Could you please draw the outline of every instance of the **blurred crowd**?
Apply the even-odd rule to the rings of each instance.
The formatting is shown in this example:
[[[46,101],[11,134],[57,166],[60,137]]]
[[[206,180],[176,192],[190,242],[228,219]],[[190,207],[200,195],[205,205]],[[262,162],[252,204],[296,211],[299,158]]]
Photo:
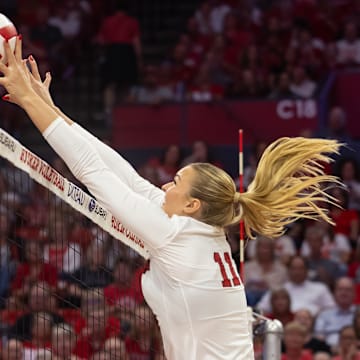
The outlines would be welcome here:
[[[113,356],[125,359],[163,359],[162,342],[156,322],[142,295],[140,284],[141,274],[147,270],[148,263],[135,252],[115,239],[33,181],[23,172],[3,161],[0,168],[0,310],[1,359],[109,359]],[[290,225],[283,236],[276,239],[261,237],[246,243],[246,255],[244,281],[248,303],[253,309],[269,318],[280,320],[285,328],[282,346],[283,360],[337,359],[342,360],[354,360],[360,357],[360,166],[358,158],[339,153],[332,164],[324,164],[325,171],[339,177],[346,186],[325,189],[335,198],[328,208],[333,225],[324,222],[298,221]],[[180,167],[195,162],[208,162],[222,166],[205,142],[197,140],[187,152],[175,143],[167,147],[159,157],[153,157],[137,169],[140,174],[159,187],[172,179]],[[329,113],[328,137],[344,141],[348,138],[343,110],[335,106]],[[252,180],[259,160],[268,143],[259,141],[246,156],[243,181],[245,190]],[[229,229],[228,238],[234,258],[239,268],[239,229]],[[65,165],[58,157],[51,164],[57,171],[79,186]],[[258,360],[263,355],[262,338],[255,337],[255,349]]]
[[[338,69],[358,68],[360,63],[360,39],[359,34],[360,0],[203,0],[187,21],[175,44],[155,62],[149,64],[143,56],[142,27],[136,13],[136,6],[125,0],[113,0],[105,2],[97,0],[66,1],[40,0],[24,1],[19,0],[6,2],[5,12],[13,19],[24,39],[24,56],[33,55],[38,59],[42,73],[51,70],[54,76],[65,80],[71,78],[86,60],[87,53],[90,61],[98,61],[98,73],[88,76],[99,76],[105,113],[109,113],[117,101],[151,104],[188,100],[199,102],[214,101],[226,98],[255,99],[309,98],[318,94],[329,73]]]
[[[288,98],[308,98],[316,95],[330,72],[337,69],[358,68],[360,63],[360,44],[359,31],[360,1],[356,0],[327,1],[317,0],[285,0],[269,1],[205,0],[188,20],[186,26],[172,50],[160,63],[143,66],[141,83],[132,87],[126,101],[138,103],[156,103],[169,101],[188,100],[200,102],[219,100],[225,98],[244,98],[248,99],[261,98],[275,99]]]
[[[8,163],[1,162],[0,170],[0,360],[58,359],[163,359],[162,344],[158,327],[154,316],[144,300],[140,284],[141,274],[147,270],[147,262],[135,252],[92,223],[41,186],[31,180],[27,175]],[[75,182],[63,162],[57,157],[52,164],[59,172]]]
[[[92,46],[102,47],[104,57],[102,70],[104,108],[107,113],[119,98],[130,103],[157,104],[168,101],[211,101],[226,98],[306,98],[316,95],[328,73],[336,69],[357,68],[360,63],[360,41],[359,36],[360,0],[204,1],[196,10],[172,50],[158,64],[145,64],[142,57],[140,24],[122,5],[116,8],[100,0],[63,1],[41,0],[4,2],[9,17],[15,19],[24,40],[24,56],[35,55],[43,72],[50,69],[54,76],[65,81],[75,74],[83,51]],[[1,360],[38,359],[100,359],[163,360],[162,344],[156,321],[144,301],[140,286],[141,274],[148,268],[144,259],[70,208],[19,170],[4,161],[0,165],[0,353]],[[277,239],[260,238],[246,244],[245,282],[248,304],[267,317],[279,319],[284,327],[283,360],[360,360],[360,165],[357,157],[341,154],[330,166],[324,165],[327,172],[339,176],[347,187],[326,189],[342,207],[328,206],[334,225],[304,221],[291,224],[284,235]],[[222,165],[203,141],[198,140],[187,153],[177,144],[168,145],[161,156],[152,158],[137,170],[158,187],[172,179],[180,167],[198,161]],[[346,117],[342,108],[334,107],[329,113],[326,137],[346,142],[352,140],[346,130]],[[253,178],[259,159],[267,144],[259,141],[248,155],[244,172],[245,190]],[[235,260],[239,263],[239,235],[232,228],[228,237]],[[3,127],[13,127],[21,113],[4,110],[2,116]],[[70,181],[76,182],[62,161],[56,157],[51,165]],[[262,342],[255,337],[256,356],[261,359]],[[116,66],[116,76],[110,76],[120,56],[122,66]],[[121,31],[113,33],[121,25]]]

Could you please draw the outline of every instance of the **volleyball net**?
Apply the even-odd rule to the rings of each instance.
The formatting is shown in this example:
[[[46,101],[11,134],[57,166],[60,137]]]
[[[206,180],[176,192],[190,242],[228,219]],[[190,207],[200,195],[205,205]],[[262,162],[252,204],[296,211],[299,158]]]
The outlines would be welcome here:
[[[133,356],[159,360],[163,358],[161,337],[155,318],[143,299],[140,284],[141,275],[146,269],[149,255],[144,242],[123,225],[121,221],[103,207],[78,184],[69,180],[70,173],[59,158],[52,166],[25,147],[5,131],[0,129],[0,311],[0,352],[16,358],[43,359],[68,358],[72,355],[82,359],[129,359]]]
[[[84,359],[113,358],[130,359],[132,355],[155,360],[165,359],[159,329],[152,313],[145,303],[142,295],[140,281],[141,275],[147,268],[148,251],[143,241],[123,225],[121,221],[103,207],[78,184],[68,179],[72,176],[61,159],[56,159],[56,169],[24,146],[5,131],[0,129],[0,239],[1,251],[0,274],[0,334],[3,340],[0,352],[14,353],[19,360],[24,352],[26,358],[38,359],[65,358],[74,355]],[[264,359],[276,359],[280,354],[281,325],[253,313],[254,345],[259,344]],[[68,178],[61,174],[68,174]]]

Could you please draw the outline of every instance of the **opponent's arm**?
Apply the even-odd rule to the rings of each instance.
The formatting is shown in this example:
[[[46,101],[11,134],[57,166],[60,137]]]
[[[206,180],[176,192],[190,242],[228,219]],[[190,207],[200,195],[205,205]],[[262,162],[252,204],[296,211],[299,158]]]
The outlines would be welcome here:
[[[136,171],[121,155],[105,144],[67,116],[53,102],[49,89],[51,81],[51,77],[50,72],[46,74],[44,82],[42,81],[35,59],[30,55],[29,60],[31,71],[31,81],[32,87],[35,91],[46,103],[52,107],[54,111],[70,125],[81,135],[87,139],[94,146],[101,158],[110,169],[123,181],[132,189],[136,192],[156,203],[161,204],[164,196],[164,192],[140,176]]]

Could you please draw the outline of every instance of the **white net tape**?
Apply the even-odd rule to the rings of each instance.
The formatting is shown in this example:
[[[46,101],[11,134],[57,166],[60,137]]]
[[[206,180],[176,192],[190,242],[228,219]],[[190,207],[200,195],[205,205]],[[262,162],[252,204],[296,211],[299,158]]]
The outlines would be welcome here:
[[[0,129],[0,156],[6,159],[18,168],[25,172],[34,180],[45,187],[65,202],[85,216],[114,237],[129,246],[145,258],[149,259],[149,253],[143,241],[131,231],[124,227],[120,219],[116,218],[107,210],[98,203],[95,199],[90,196],[80,188],[61,175],[46,162],[30,151],[10,135],[2,129]]]

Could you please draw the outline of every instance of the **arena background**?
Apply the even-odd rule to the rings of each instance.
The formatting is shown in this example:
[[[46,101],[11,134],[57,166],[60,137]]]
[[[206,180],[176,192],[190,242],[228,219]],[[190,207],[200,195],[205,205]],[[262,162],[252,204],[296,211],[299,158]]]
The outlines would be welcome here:
[[[66,113],[124,155],[143,175],[158,186],[169,180],[180,164],[195,161],[210,161],[224,168],[237,180],[238,174],[238,130],[243,128],[245,145],[245,187],[249,182],[264,145],[281,136],[317,136],[337,139],[348,144],[327,171],[342,176],[349,186],[342,215],[332,214],[336,225],[322,233],[319,259],[310,243],[312,224],[297,223],[290,227],[285,238],[273,240],[270,245],[271,261],[279,270],[273,272],[274,277],[252,278],[250,273],[245,280],[249,304],[271,318],[280,318],[285,328],[283,359],[292,359],[288,352],[302,352],[302,359],[312,359],[320,349],[308,343],[313,338],[324,342],[321,351],[345,359],[345,348],[356,347],[360,337],[360,323],[356,321],[360,294],[358,282],[360,189],[358,152],[360,135],[358,96],[360,92],[360,39],[359,35],[360,1],[352,0],[226,0],[195,1],[137,0],[122,4],[127,13],[118,37],[108,38],[103,26],[118,2],[95,0],[66,0],[60,3],[50,0],[0,1],[0,11],[10,18],[23,36],[24,56],[32,55],[38,60],[42,74],[50,70],[53,77],[51,89],[55,102]],[[119,359],[163,359],[161,339],[156,323],[141,295],[140,278],[147,265],[144,259],[67,205],[4,159],[0,159],[0,311],[1,359]],[[310,304],[304,294],[303,307],[310,311],[315,327],[307,328],[299,349],[291,349],[286,342],[287,325],[291,325],[298,309],[289,303],[285,310],[267,309],[257,305],[267,291],[291,282],[291,258],[296,255],[306,258],[307,279],[325,284],[333,301],[332,308],[342,307],[336,280],[345,277],[351,284],[349,303],[344,310],[347,315],[340,319],[336,329],[320,329],[317,320],[328,304]],[[36,154],[48,162],[61,174],[80,187],[66,167],[37,133],[24,113],[11,104],[0,102],[0,126]],[[120,78],[132,70],[134,75],[114,87],[108,73],[109,43],[118,50],[141,45],[134,58],[135,68],[123,56],[117,68]],[[247,246],[246,265],[263,275],[269,260],[256,253],[256,245]],[[341,336],[329,337],[327,331],[340,335],[341,326],[352,325],[353,345],[343,345]],[[229,236],[235,260],[239,263],[237,229]],[[354,178],[344,178],[343,165],[350,158],[353,165]],[[261,339],[255,338],[256,357],[263,358]],[[342,237],[344,246],[338,244],[336,236]],[[290,326],[290,332],[301,330]]]

